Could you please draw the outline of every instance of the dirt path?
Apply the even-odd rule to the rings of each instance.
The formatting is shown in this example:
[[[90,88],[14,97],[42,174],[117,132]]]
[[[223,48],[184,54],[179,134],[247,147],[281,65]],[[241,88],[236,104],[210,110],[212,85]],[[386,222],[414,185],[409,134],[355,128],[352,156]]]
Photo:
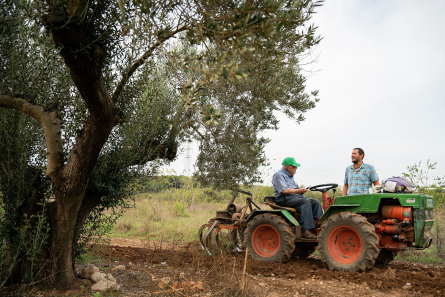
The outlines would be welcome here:
[[[305,259],[294,258],[285,263],[268,263],[249,260],[247,266],[250,292],[250,296],[400,296],[445,296],[445,267],[439,267],[399,262],[384,266],[377,266],[364,273],[349,273],[343,272],[329,271],[324,263],[316,256]],[[241,272],[244,265],[244,255],[220,255],[211,257],[203,254],[196,244],[185,245],[163,245],[156,248],[156,244],[152,244],[152,248],[144,247],[144,241],[112,239],[110,246],[100,250],[100,254],[105,258],[117,264],[126,264],[130,269],[144,271],[154,277],[159,279],[168,274],[187,274],[191,278],[203,281],[206,290],[200,293],[204,295],[212,295],[217,290],[213,287],[223,287],[227,277],[218,278],[232,272],[232,281],[236,272]]]

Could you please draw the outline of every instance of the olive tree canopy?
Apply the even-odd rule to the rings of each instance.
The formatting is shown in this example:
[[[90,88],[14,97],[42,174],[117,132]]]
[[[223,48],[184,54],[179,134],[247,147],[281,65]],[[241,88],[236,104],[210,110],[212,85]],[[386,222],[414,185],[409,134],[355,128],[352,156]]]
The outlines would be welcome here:
[[[158,166],[175,159],[181,143],[194,139],[201,143],[196,175],[202,183],[221,188],[236,189],[241,183],[250,184],[260,180],[259,167],[265,164],[264,147],[268,140],[261,135],[265,129],[277,129],[276,111],[282,112],[298,122],[304,120],[304,113],[315,106],[317,92],[307,93],[300,62],[321,39],[315,35],[315,27],[307,24],[316,5],[310,1],[252,1],[162,1],[56,0],[52,1],[0,0],[0,132],[1,162],[0,185],[2,209],[8,209],[8,218],[3,214],[0,233],[12,243],[23,237],[20,231],[28,222],[23,218],[47,218],[49,238],[44,238],[40,258],[45,265],[39,277],[60,286],[73,285],[75,252],[84,223],[107,208],[124,203],[131,193],[127,184],[142,170],[151,175]],[[25,269],[28,255],[18,262],[15,272]],[[18,247],[14,255],[27,254]],[[13,274],[17,282],[21,276]]]

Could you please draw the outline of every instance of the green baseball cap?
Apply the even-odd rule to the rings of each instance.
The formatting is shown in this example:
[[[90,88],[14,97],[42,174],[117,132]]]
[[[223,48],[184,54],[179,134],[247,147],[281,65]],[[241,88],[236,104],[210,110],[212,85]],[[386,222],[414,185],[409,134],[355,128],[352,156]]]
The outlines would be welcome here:
[[[296,163],[295,159],[292,157],[288,157],[283,160],[282,165],[290,165],[296,167],[302,166],[298,163]]]

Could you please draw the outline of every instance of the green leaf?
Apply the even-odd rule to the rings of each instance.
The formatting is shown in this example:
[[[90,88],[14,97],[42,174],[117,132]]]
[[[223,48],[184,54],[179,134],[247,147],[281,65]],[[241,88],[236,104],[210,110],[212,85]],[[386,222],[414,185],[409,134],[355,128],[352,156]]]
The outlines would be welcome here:
[[[224,66],[223,68],[223,75],[224,79],[227,79],[228,77],[228,72],[226,68]]]
[[[125,13],[124,3],[120,0],[118,0],[119,7],[123,14]]]

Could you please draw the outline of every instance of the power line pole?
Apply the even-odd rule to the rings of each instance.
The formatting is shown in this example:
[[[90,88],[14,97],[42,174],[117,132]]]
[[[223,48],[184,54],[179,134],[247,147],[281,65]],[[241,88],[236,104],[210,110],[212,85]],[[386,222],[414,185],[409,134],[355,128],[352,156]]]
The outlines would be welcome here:
[[[185,147],[184,167],[184,175],[189,176],[191,176],[192,170],[191,160],[192,158],[192,142],[187,142],[186,146]]]

